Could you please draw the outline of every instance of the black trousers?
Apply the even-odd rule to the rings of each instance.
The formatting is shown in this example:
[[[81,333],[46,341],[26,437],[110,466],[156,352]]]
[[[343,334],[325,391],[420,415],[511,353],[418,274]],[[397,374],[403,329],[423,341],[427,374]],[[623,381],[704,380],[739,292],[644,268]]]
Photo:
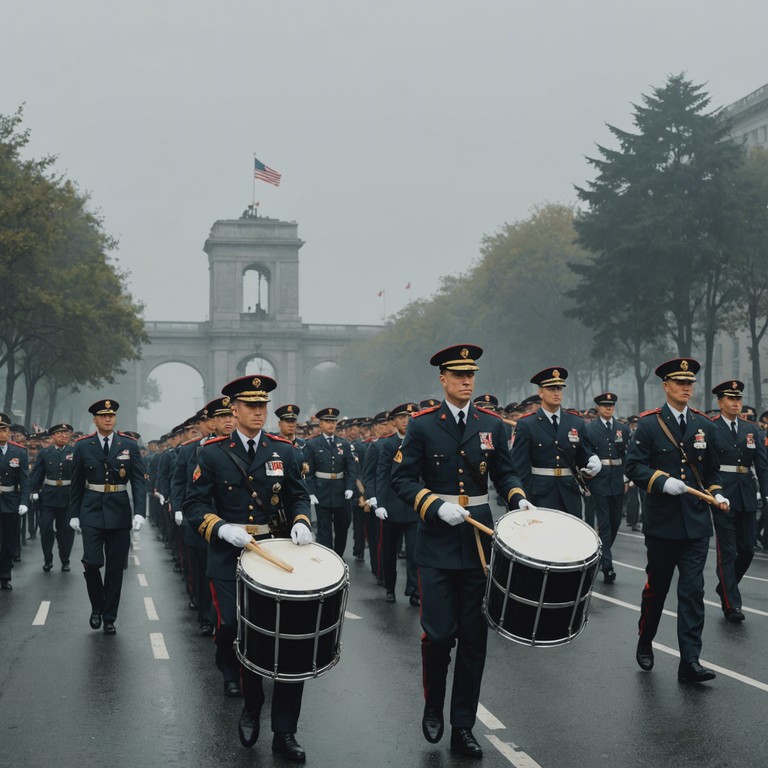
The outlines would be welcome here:
[[[84,574],[92,610],[100,612],[107,623],[116,621],[120,601],[123,576],[130,544],[130,528],[120,529],[104,529],[87,526],[82,526]],[[100,571],[104,567],[103,579]]]
[[[486,578],[482,568],[450,570],[418,566],[421,600],[422,652],[424,691],[426,703],[442,711],[445,697],[447,674],[452,647],[457,646],[450,706],[450,722],[453,727],[474,727],[487,646],[487,624],[482,614],[482,603],[486,586]]]
[[[628,490],[625,496],[626,514],[627,525],[631,527],[638,525],[640,521],[641,513],[641,490],[635,486],[633,484]]]
[[[702,644],[701,638],[705,615],[703,574],[708,551],[709,537],[697,539],[662,539],[645,534],[648,563],[646,567],[647,581],[642,594],[639,634],[642,641],[651,642],[656,634],[669,588],[676,568],[678,572],[677,634],[681,660],[687,662],[698,661]]]
[[[201,626],[205,624],[215,625],[216,618],[209,581],[206,575],[207,565],[207,547],[200,547],[187,545],[187,550],[189,567],[188,580],[191,586],[193,596],[198,606],[198,622]]]
[[[348,531],[350,524],[350,508],[347,502],[341,507],[327,507],[316,505],[315,509],[317,518],[317,543],[333,549],[341,558],[343,556],[347,540]]]
[[[365,514],[353,497],[351,504],[351,508],[353,535],[353,556],[362,558],[364,556],[365,542],[365,522],[364,518]]]
[[[365,514],[366,536],[367,536],[369,552],[371,571],[377,579],[382,579],[380,566],[381,552],[380,544],[382,536],[382,522],[373,511]]]
[[[5,580],[11,580],[11,573],[13,565],[13,557],[16,550],[17,542],[19,534],[19,515],[15,512],[9,513],[0,513],[0,579]]]
[[[611,570],[613,566],[611,548],[616,538],[621,521],[623,494],[605,496],[592,493],[591,497],[597,523],[598,531],[602,547],[601,570],[606,571]]]
[[[75,531],[69,526],[68,507],[54,507],[44,506],[40,511],[40,525],[41,543],[45,563],[53,563],[53,548],[54,540],[57,541],[59,557],[62,564],[68,564],[73,546],[75,535]]]
[[[418,576],[415,561],[415,551],[418,522],[400,523],[383,520],[382,525],[383,532],[382,563],[383,576],[386,592],[395,593],[397,574],[397,558],[402,537],[405,539],[406,563],[406,578],[405,595],[418,594]]]
[[[712,513],[716,536],[718,584],[716,590],[721,599],[723,609],[742,608],[742,600],[739,588],[739,583],[751,564],[754,555],[757,531],[756,512],[744,512],[732,509],[725,513],[713,508]]]
[[[237,635],[236,582],[211,578],[211,590],[217,615],[216,648],[216,663],[223,675],[225,681],[240,681],[244,699],[244,707],[251,712],[259,713],[265,700],[262,677],[252,672],[241,664],[237,657],[234,647]],[[300,713],[304,682],[294,683],[284,683],[275,681],[273,688],[271,714],[271,727],[274,732],[296,733]]]

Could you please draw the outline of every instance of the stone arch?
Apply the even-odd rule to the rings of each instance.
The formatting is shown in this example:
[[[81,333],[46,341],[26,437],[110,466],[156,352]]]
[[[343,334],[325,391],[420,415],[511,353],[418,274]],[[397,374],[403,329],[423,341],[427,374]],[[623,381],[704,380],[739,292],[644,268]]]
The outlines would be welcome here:
[[[253,262],[243,267],[241,276],[242,282],[242,302],[243,312],[254,316],[258,319],[265,319],[272,315],[272,272],[269,267],[257,262]]]
[[[313,361],[306,369],[306,392],[308,403],[313,414],[319,408],[330,406],[336,407],[338,403],[334,402],[335,383],[332,377],[335,370],[339,368],[339,363],[333,359]]]
[[[238,376],[260,373],[279,380],[278,377],[278,368],[276,362],[271,356],[267,355],[259,350],[256,351],[242,358],[237,365]]]
[[[180,423],[200,409],[206,403],[205,394],[206,381],[204,374],[197,365],[187,360],[170,358],[161,360],[149,361],[144,368],[139,391],[139,404],[143,399],[150,377],[160,385],[160,401],[138,407],[139,432],[155,437]],[[165,369],[158,374],[159,369]]]

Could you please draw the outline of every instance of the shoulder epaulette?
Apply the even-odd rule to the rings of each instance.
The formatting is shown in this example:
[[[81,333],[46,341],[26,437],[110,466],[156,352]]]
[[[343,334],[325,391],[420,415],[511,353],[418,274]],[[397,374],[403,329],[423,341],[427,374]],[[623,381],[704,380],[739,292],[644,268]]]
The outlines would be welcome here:
[[[476,410],[495,417],[497,418],[501,418],[498,414],[493,411],[490,410],[480,406],[475,406]]]
[[[363,441],[365,443],[369,443],[374,442],[375,438],[371,437]]]
[[[288,444],[294,447],[291,441],[282,436],[271,433],[265,433],[265,435],[273,440],[283,442]]]
[[[525,418],[529,417],[538,412],[536,411],[531,411],[519,417],[518,422]]]
[[[639,414],[639,418],[643,418],[643,417],[651,415],[660,413],[661,412],[661,408],[658,408],[646,411]]]
[[[441,405],[435,405],[437,406],[430,407],[417,412],[413,414],[412,418],[416,418],[435,411],[439,409]]]
[[[95,433],[95,432],[83,436],[77,439],[76,442],[79,442],[86,439],[94,437]]]
[[[183,446],[190,445],[198,442],[202,440],[202,436],[198,436],[200,437],[193,438],[181,444],[183,448]]]
[[[229,439],[230,436],[219,436],[206,441],[204,444],[204,447],[221,442],[221,441]]]
[[[565,409],[566,412],[577,417],[582,418],[581,413],[576,409]]]
[[[124,432],[118,431],[117,433],[119,436],[127,438],[136,441],[136,438]]]
[[[8,439],[7,443],[23,449],[27,450],[26,446],[20,444],[16,442],[9,440]]]
[[[712,421],[714,421],[721,418],[721,414],[718,414],[711,418]],[[741,418],[740,416],[739,418]]]

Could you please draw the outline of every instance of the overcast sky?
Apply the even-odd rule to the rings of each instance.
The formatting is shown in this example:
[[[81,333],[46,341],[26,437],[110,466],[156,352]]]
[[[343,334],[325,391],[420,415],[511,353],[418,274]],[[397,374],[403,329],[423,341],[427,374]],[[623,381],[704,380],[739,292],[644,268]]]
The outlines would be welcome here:
[[[605,122],[631,127],[631,103],[679,71],[709,88],[715,106],[731,103],[768,82],[763,3],[674,0],[627,3],[614,0],[546,1],[305,0],[301,2],[132,0],[121,4],[99,0],[3,2],[0,111],[7,115],[25,102],[25,124],[32,132],[31,153],[59,155],[58,169],[90,191],[109,232],[121,241],[117,256],[149,320],[201,320],[207,318],[208,268],[202,246],[215,219],[237,218],[251,201],[253,155],[284,175],[279,189],[257,181],[256,198],[264,215],[298,222],[301,239],[301,314],[306,323],[378,323],[384,308],[376,292],[386,290],[386,314],[397,312],[410,297],[429,297],[442,275],[465,270],[477,256],[481,238],[544,202],[573,202],[573,184],[583,184],[590,172],[583,158],[609,139]]]

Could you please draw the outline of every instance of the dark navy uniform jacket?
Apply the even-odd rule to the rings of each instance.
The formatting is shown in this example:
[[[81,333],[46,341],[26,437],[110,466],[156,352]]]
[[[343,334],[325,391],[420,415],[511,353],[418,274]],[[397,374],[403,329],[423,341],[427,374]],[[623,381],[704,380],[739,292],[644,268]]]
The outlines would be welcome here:
[[[199,451],[198,460],[184,503],[184,515],[208,542],[208,556],[207,575],[212,579],[235,580],[237,559],[242,551],[220,538],[217,531],[225,523],[248,525],[267,525],[270,511],[283,507],[289,526],[300,520],[309,527],[310,502],[306,486],[301,477],[293,446],[286,440],[262,431],[253,461],[249,461],[247,453],[238,434],[208,440]],[[233,454],[247,470],[247,481],[229,454]],[[257,493],[261,505],[252,496],[248,484]]]
[[[587,481],[591,493],[602,496],[624,495],[624,474],[626,455],[631,436],[629,426],[618,421],[614,418],[610,419],[612,423],[610,433],[600,417],[584,425],[584,433],[593,451],[601,460],[602,466],[600,472],[594,477]],[[602,463],[604,460],[619,461],[619,465]]]
[[[393,459],[392,485],[399,498],[414,509],[420,517],[416,551],[416,564],[444,569],[467,569],[481,566],[473,527],[465,522],[453,527],[439,519],[437,512],[443,501],[442,495],[457,496],[463,493],[469,496],[482,496],[488,493],[488,477],[511,509],[516,509],[520,500],[525,497],[520,481],[513,470],[502,420],[495,414],[478,408],[471,403],[468,407],[465,431],[462,437],[455,419],[446,403],[438,407],[421,411],[410,420],[402,446]],[[490,506],[486,503],[470,509],[472,517],[489,527],[494,527]],[[480,540],[487,560],[490,552],[490,537],[480,533]],[[377,494],[383,490],[377,486]]]
[[[581,494],[573,474],[567,473],[557,477],[532,474],[531,468],[578,470],[584,467],[594,451],[584,432],[585,423],[582,418],[561,408],[557,431],[549,419],[540,409],[522,417],[518,420],[511,452],[513,466],[528,496],[535,505],[541,497],[551,496],[556,488],[568,513],[581,517]]]
[[[357,477],[357,464],[349,442],[345,439],[333,436],[333,445],[329,445],[327,439],[323,434],[307,441],[305,445],[304,455],[308,468],[306,483],[310,493],[316,496],[321,507],[342,507],[345,503],[344,494],[346,490],[354,490]],[[336,479],[316,477],[317,472],[329,475],[337,475]]]
[[[398,497],[392,486],[392,470],[395,465],[393,460],[402,444],[402,439],[396,431],[394,434],[382,439],[377,442],[377,458],[376,486],[378,490],[377,499],[378,506],[385,508],[387,512],[387,522],[400,523],[418,523],[419,517],[412,505],[407,504]]]
[[[68,508],[70,499],[70,489],[74,452],[74,446],[66,445],[62,448],[58,448],[52,445],[39,451],[30,476],[30,487],[32,491],[40,493],[41,506],[55,508]],[[60,483],[58,486],[43,482],[47,480]]]
[[[160,457],[156,477],[156,483],[155,488],[164,498],[168,503],[171,495],[171,484],[178,455],[178,446],[169,448]]]
[[[686,433],[681,439],[679,427],[666,403],[662,408],[641,415],[627,454],[626,475],[639,489],[647,492],[643,512],[643,532],[647,535],[665,539],[694,539],[712,536],[711,514],[707,503],[688,493],[677,496],[662,493],[662,488],[667,478],[674,477],[682,480],[689,486],[715,494],[722,492],[715,436],[715,426],[705,415],[689,407]],[[661,415],[676,444],[666,436],[658,422],[657,414]],[[695,475],[691,470],[691,464],[696,465],[705,489],[699,488]],[[684,461],[678,446],[681,442],[688,460]]]
[[[768,494],[768,456],[762,435],[756,424],[742,419],[738,420],[738,439],[734,440],[730,426],[719,414],[713,421],[718,460],[721,466],[720,476],[723,488],[722,495],[728,498],[732,509],[738,511],[757,512],[757,487],[759,483],[761,497],[765,498]],[[723,467],[742,467],[739,471],[727,471]]]
[[[194,471],[198,463],[199,450],[209,438],[200,437],[185,443],[179,447],[170,486],[170,500],[171,508],[174,513],[183,510],[183,506],[188,490],[191,485]],[[190,546],[202,549],[207,549],[207,543],[185,517],[182,524],[185,543]]]
[[[97,433],[85,436],[76,443],[73,452],[69,517],[80,519],[80,525],[103,529],[122,529],[132,527],[132,508],[127,490],[129,481],[133,498],[142,512],[144,508],[146,490],[144,465],[137,441],[116,431],[112,437],[108,457],[104,457],[102,444]],[[120,488],[117,492],[106,493],[87,488],[88,484],[100,486],[107,485]]]
[[[18,515],[18,509],[20,505],[29,506],[29,492],[30,488],[28,454],[26,448],[8,440],[4,456],[0,451],[0,486],[14,489],[7,491],[0,491],[0,513]]]

